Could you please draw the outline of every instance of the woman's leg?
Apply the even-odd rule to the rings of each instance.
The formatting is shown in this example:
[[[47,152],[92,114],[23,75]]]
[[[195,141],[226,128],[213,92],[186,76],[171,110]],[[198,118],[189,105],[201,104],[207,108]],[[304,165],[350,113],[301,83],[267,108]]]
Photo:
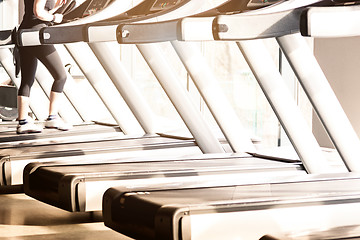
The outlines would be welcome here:
[[[36,69],[37,67],[37,62],[36,58],[33,53],[34,51],[33,47],[20,47],[21,75],[21,84],[18,93],[18,116],[19,124],[17,128],[17,133],[34,133],[42,131],[42,126],[36,125],[30,121],[28,121],[29,106],[29,102],[30,90],[34,82]]]
[[[63,96],[63,95],[64,94],[52,91],[51,90],[50,97],[49,115],[45,123],[45,127],[48,128],[55,128],[61,130],[66,131],[72,128],[72,126],[71,125],[64,122],[59,118],[58,113],[58,109],[61,104]]]
[[[50,115],[56,115],[58,114],[59,106],[60,106],[62,101],[63,95],[62,93],[58,93],[58,92],[51,91],[50,96],[49,114]]]
[[[20,120],[24,120],[28,117],[29,109],[29,97],[23,96],[18,95],[17,99],[18,109],[18,119]]]
[[[18,91],[18,116],[19,114],[18,120],[22,120],[27,118],[29,110],[29,102],[30,90],[34,82],[37,65],[37,60],[33,53],[35,48],[29,47],[20,47],[19,51],[20,55],[21,67],[21,83],[20,87]]]
[[[67,130],[71,128],[71,125],[64,123],[58,116],[58,111],[62,101],[63,95],[63,89],[66,81],[67,75],[64,67],[60,57],[57,52],[54,46],[50,45],[41,46],[41,51],[36,55],[39,59],[45,66],[50,72],[54,79],[54,83],[53,83],[50,95],[49,116],[45,124],[45,127],[52,128],[56,128],[60,130]]]
[[[54,83],[53,83],[51,91],[54,92],[58,93],[62,93],[67,77],[66,71],[64,66],[58,53],[53,45],[42,45],[44,46],[39,46],[38,49],[36,56],[45,66],[47,68],[54,79]]]
[[[50,95],[49,115],[57,115],[59,106],[61,103],[62,94],[63,90],[67,77],[66,72],[60,57],[56,50],[56,48],[52,45],[43,45],[45,46],[40,46],[36,56],[45,66],[47,68],[54,79],[54,83],[53,83]]]

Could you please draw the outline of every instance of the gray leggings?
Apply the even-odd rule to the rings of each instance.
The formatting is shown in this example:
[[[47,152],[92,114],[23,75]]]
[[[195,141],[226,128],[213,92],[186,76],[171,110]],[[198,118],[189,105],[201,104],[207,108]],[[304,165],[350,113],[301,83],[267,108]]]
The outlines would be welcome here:
[[[20,60],[21,68],[21,84],[18,93],[19,96],[23,96],[30,97],[30,90],[34,82],[37,65],[38,64],[37,60],[40,60],[45,66],[48,69],[54,80],[51,91],[62,93],[67,76],[63,65],[60,57],[53,45],[40,45],[42,46],[37,46],[19,47]]]

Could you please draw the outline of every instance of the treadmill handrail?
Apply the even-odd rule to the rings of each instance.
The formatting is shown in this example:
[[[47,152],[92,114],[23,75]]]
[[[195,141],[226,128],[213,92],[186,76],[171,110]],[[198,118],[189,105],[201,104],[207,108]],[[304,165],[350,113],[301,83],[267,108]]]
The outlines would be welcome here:
[[[84,31],[87,36],[86,41],[92,42],[97,41],[116,41],[117,37],[116,30],[119,24],[124,23],[138,24],[142,23],[145,24],[149,24],[159,22],[163,22],[172,21],[186,17],[203,13],[220,6],[232,0],[218,0],[210,2],[210,1],[193,0],[181,6],[173,9],[168,9],[168,11],[164,11],[142,18],[129,19],[116,22],[112,22],[108,25],[103,23],[93,25],[89,25],[85,27]],[[108,34],[99,34],[99,31],[103,31],[104,27],[106,28]],[[162,31],[163,37],[166,31]]]
[[[90,23],[95,21],[99,21],[118,15],[119,12],[125,12],[144,1],[144,0],[125,1],[121,0],[116,0],[111,3],[105,8],[97,12],[92,15],[67,23],[59,24],[50,28],[55,28],[63,26],[71,26]],[[25,29],[19,31],[17,37],[18,45],[22,46],[26,46],[41,45],[42,43],[41,39],[46,38],[48,36],[40,37],[40,30],[31,30]]]
[[[329,8],[327,7],[315,7],[308,9],[304,11],[301,17],[300,26],[301,34],[304,36],[320,38],[352,37],[360,35],[360,24],[360,5],[350,6],[338,6]]]
[[[117,31],[117,41],[120,43],[147,43],[160,41],[158,35],[164,36],[165,31],[167,33],[162,41],[177,40],[190,40],[192,41],[213,40],[221,38],[217,34],[218,30],[228,32],[228,26],[216,24],[219,19],[226,21],[234,21],[238,25],[238,21],[243,19],[244,23],[242,26],[250,25],[251,27],[247,29],[246,35],[239,39],[251,39],[261,37],[262,29],[269,29],[277,22],[284,19],[279,26],[272,29],[265,33],[263,37],[273,37],[277,35],[283,35],[284,31],[290,33],[299,32],[298,21],[293,21],[289,22],[290,19],[299,19],[300,9],[312,4],[324,1],[325,0],[312,0],[302,1],[290,0],[284,1],[259,9],[241,13],[204,17],[191,16],[171,21],[164,21],[157,23],[140,22],[119,24]],[[187,26],[194,28],[194,31],[187,31]],[[284,23],[288,22],[288,29],[284,29]],[[236,30],[243,30],[245,27],[239,28],[237,26]],[[254,23],[260,29],[254,28]],[[264,23],[260,27],[258,22]],[[248,21],[255,22],[249,25]],[[147,35],[145,39],[144,35]],[[145,32],[148,34],[143,34]]]
[[[156,21],[162,21],[174,19],[188,16],[193,14],[197,14],[208,10],[218,6],[230,0],[219,0],[207,1],[205,2],[201,0],[193,0],[191,1],[185,1],[183,5],[176,5],[171,8],[163,10],[154,14],[151,14],[145,18],[141,18],[129,19],[132,21],[143,21],[147,22]],[[50,38],[49,31],[54,30],[54,31],[59,30],[60,27],[75,26],[81,26],[85,28],[91,27],[94,22],[101,25],[102,29],[106,24],[100,22],[101,20],[108,19],[109,17],[102,19],[98,17],[100,13],[96,14],[97,18],[95,16],[87,18],[87,20],[77,21],[67,24],[63,24],[52,27],[43,28],[40,33],[40,42],[34,43],[29,43],[33,45],[36,44],[44,44]],[[110,26],[105,26],[108,28],[110,27],[113,33],[110,39],[108,39],[109,34],[100,34],[101,37],[107,39],[102,39],[102,41],[116,41],[116,28],[119,23],[112,22]],[[110,6],[105,9],[111,9],[114,7]],[[56,40],[50,43],[57,43]],[[66,43],[65,40],[60,43]],[[93,23],[88,23],[91,21]]]

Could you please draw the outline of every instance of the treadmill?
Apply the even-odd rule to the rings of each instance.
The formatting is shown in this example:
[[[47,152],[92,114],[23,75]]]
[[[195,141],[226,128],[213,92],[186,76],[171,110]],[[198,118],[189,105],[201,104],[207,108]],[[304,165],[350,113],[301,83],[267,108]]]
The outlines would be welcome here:
[[[68,121],[71,121],[72,119],[90,121],[89,116],[86,112],[86,110],[82,108],[80,104],[79,105],[78,95],[75,96],[65,88],[65,93],[67,97],[72,104],[70,105],[66,100],[67,107],[70,108],[66,111],[62,111],[60,108],[60,113],[63,118]],[[31,105],[32,110],[39,119],[43,119],[47,116],[42,110],[38,108],[39,104],[36,104],[36,100],[38,102],[42,100],[44,101],[46,96],[42,93],[43,89],[49,90],[48,85],[44,80],[47,76],[46,70],[44,68],[40,68],[36,75],[37,82],[40,84],[42,89],[36,84],[36,91],[41,91],[40,98],[36,98],[35,103]],[[7,61],[8,55],[11,54],[9,49],[1,49],[1,61]],[[90,10],[93,1],[88,1],[83,4],[87,7],[84,11]],[[11,63],[6,65],[7,71],[12,73],[11,65],[14,65]],[[17,85],[19,79],[15,79],[14,74],[9,74],[15,83]],[[16,42],[16,30],[13,33],[12,43]],[[99,6],[98,0],[97,7],[96,11],[100,10],[105,6]],[[68,82],[68,88],[73,82],[71,77]],[[73,111],[67,111],[72,109],[75,108],[77,112]],[[95,12],[93,7],[90,12]],[[136,1],[132,1],[133,4],[136,4]],[[68,4],[72,1],[67,1]],[[82,117],[79,119],[79,114]],[[122,9],[120,5],[119,10]]]
[[[111,188],[105,194],[103,200],[103,213],[105,224],[109,227],[125,235],[138,239],[216,239],[223,238],[228,239],[242,237],[248,239],[283,239],[294,238],[298,239],[311,237],[315,239],[344,238],[359,237],[360,233],[358,226],[360,222],[351,210],[359,204],[359,190],[357,186],[359,179],[357,173],[336,174],[313,174],[291,179],[284,179],[278,182],[270,182],[263,184],[236,185],[231,187],[215,187],[205,188],[162,190],[151,190],[130,191],[119,188]],[[225,29],[217,26],[212,29]],[[230,20],[232,16],[225,16]],[[229,28],[226,32],[231,32]],[[252,17],[256,18],[255,13]]]
[[[69,148],[64,150],[60,150],[62,144],[58,145],[48,146],[42,148],[43,151],[35,152],[32,147],[22,148],[14,148],[13,151],[24,151],[20,155],[9,155],[5,154],[1,156],[0,163],[1,164],[0,173],[1,185],[22,185],[22,176],[24,167],[31,162],[46,162],[64,160],[70,159],[79,164],[83,164],[94,161],[103,163],[124,157],[130,157],[147,155],[150,156],[159,155],[180,154],[184,155],[203,154],[193,139],[188,139],[180,138],[176,139],[171,137],[150,137],[134,138],[128,137],[118,141],[106,140],[77,144],[67,144]],[[224,148],[231,152],[227,147],[225,142]]]
[[[80,35],[76,40],[91,41],[109,41],[113,40],[114,23],[112,24],[107,24],[101,23],[97,26],[90,25],[85,27],[80,25],[70,29],[65,27],[61,28],[45,28],[40,31],[40,42],[43,38],[43,43],[47,42],[50,43],[58,41],[55,33],[63,33],[60,35],[64,37],[64,33],[79,32],[85,32],[85,37]],[[296,144],[299,152],[301,152],[301,158],[306,158],[310,162],[316,151],[316,157],[320,159],[323,158],[319,147],[314,146],[317,144],[315,139],[311,134],[306,135],[306,131],[301,134],[297,134],[297,140],[292,139]],[[287,111],[283,111],[282,119],[288,119],[288,121],[284,124],[292,126],[292,131],[299,133],[298,126],[306,126],[305,122],[299,120],[301,115],[299,111],[293,111],[294,105],[287,108],[292,110],[290,115]],[[164,28],[162,24],[162,28],[155,29],[156,36],[165,36],[162,41],[171,40],[167,38],[170,33],[170,37],[174,37],[174,31],[172,30],[168,31],[170,27]],[[142,54],[152,58],[157,53],[157,49],[149,46],[139,45],[137,45]],[[135,21],[142,22],[146,25],[148,31],[152,33],[151,24],[147,24],[147,19],[135,19]],[[118,41],[125,44],[129,36],[121,37],[124,32],[118,34]],[[322,159],[322,163],[315,167],[316,171],[321,171],[321,167],[322,169],[326,162]],[[309,144],[305,147],[300,146],[299,142],[303,142],[303,138],[307,138]],[[163,21],[168,20],[166,17],[157,16],[155,21]],[[277,108],[281,108],[281,102],[288,102],[289,98],[285,98],[284,101],[279,101],[280,106]],[[67,38],[66,40],[60,38],[60,42],[67,42]],[[143,36],[147,36],[142,32],[136,32]],[[310,1],[310,3],[317,3],[322,1]],[[164,31],[159,32],[159,29],[167,29]],[[291,121],[288,116],[293,116]],[[119,41],[119,39],[126,39],[123,41]],[[135,37],[140,35],[135,33]],[[51,42],[51,36],[53,36],[53,40]],[[175,39],[177,34],[175,31]],[[131,37],[129,43],[135,43],[131,42]],[[139,42],[143,43],[143,39]],[[234,4],[239,8],[239,5]],[[44,40],[46,34],[46,41]],[[241,4],[240,7],[244,7]],[[174,25],[170,25],[172,28]]]
[[[184,100],[186,93],[179,91],[174,91],[176,86],[171,87],[171,85],[177,84],[177,81],[169,79],[169,76],[173,76],[172,72],[163,73],[164,69],[163,64],[167,63],[165,60],[161,59],[161,56],[157,56],[157,61],[162,61],[162,63],[154,63],[154,61],[150,61],[152,70],[157,76],[162,86],[165,90],[178,111],[188,126],[194,137],[204,152],[222,152],[213,136],[204,137],[198,134],[200,129],[194,130],[200,126],[205,129],[207,125],[202,122],[201,118],[191,104]],[[40,30],[40,40],[35,44],[58,43],[65,43],[75,41],[84,41],[81,35],[84,24],[79,24],[75,23],[68,26],[59,26],[44,28]],[[159,11],[160,7],[155,7],[162,1],[145,1],[144,5],[150,5],[146,9],[147,15],[139,18],[142,19],[153,19],[158,20],[163,18],[167,19],[172,17],[173,13],[165,14],[173,8],[171,3],[170,7]],[[192,9],[200,12],[199,5],[204,3],[199,1],[179,1],[173,9],[181,14],[182,8],[186,5],[185,9]],[[98,26],[100,31],[111,27],[113,34],[110,34],[103,32],[96,34],[99,36],[111,36],[113,41],[115,39],[116,25],[112,24],[105,26]],[[139,8],[141,11],[143,7],[141,4],[125,14],[126,19],[133,18],[129,20],[139,19],[136,15],[139,15]],[[104,46],[100,44],[93,45],[91,47],[93,51],[97,50],[97,56],[104,50]],[[222,2],[222,0],[218,0],[211,3],[206,3],[210,7]],[[153,49],[151,49],[151,59],[155,58]],[[34,30],[33,34],[36,39],[38,32]],[[115,18],[120,19],[124,18],[124,15],[120,15]],[[23,45],[30,45],[34,43],[24,42]],[[118,69],[110,69],[110,74]],[[100,41],[109,41],[109,39],[103,39]],[[203,130],[199,132],[208,132],[208,130]],[[71,38],[66,37],[68,34],[72,36]],[[102,59],[102,60],[106,59],[106,54]],[[73,38],[80,35],[81,36],[75,39]],[[250,141],[248,140],[248,145],[251,145]],[[203,143],[206,138],[206,143]],[[23,33],[19,32],[21,36]],[[158,55],[160,54],[156,51]]]
[[[117,37],[119,43],[139,43],[155,41],[159,41],[157,35],[168,32],[166,40],[172,41],[177,39],[186,41],[209,40],[237,41],[238,46],[244,55],[252,70],[283,124],[290,137],[301,157],[305,159],[311,165],[314,152],[305,150],[306,148],[311,149],[315,139],[311,136],[307,136],[308,140],[304,142],[304,137],[298,132],[299,126],[303,126],[304,122],[297,121],[299,114],[293,111],[294,107],[284,105],[286,101],[278,99],[276,92],[284,90],[286,86],[280,86],[279,82],[275,80],[279,74],[266,67],[271,59],[264,57],[265,48],[260,41],[245,41],[245,40],[266,38],[274,36],[285,54],[329,135],[350,171],[360,171],[360,166],[357,160],[360,156],[360,142],[356,134],[312,53],[309,50],[305,42],[297,33],[299,31],[301,8],[291,9],[295,6],[300,7],[309,4],[313,6],[320,6],[329,5],[334,6],[344,4],[344,1],[311,1],[296,2],[290,0],[272,7],[238,14],[204,18],[187,18],[180,20],[163,22],[156,25],[146,24],[120,24]],[[236,27],[240,25],[251,26],[255,24],[257,28]],[[278,13],[271,14],[272,8],[277,8]],[[291,120],[287,121],[289,115],[297,116]],[[214,33],[210,30],[213,26],[218,28]],[[321,168],[322,164],[317,166],[308,166],[312,168]],[[343,128],[337,127],[340,121]],[[255,14],[260,15],[256,18],[252,18]],[[145,41],[144,36],[150,36]],[[259,25],[258,22],[268,23]],[[311,144],[306,146],[303,142]],[[357,1],[349,3],[357,4]],[[273,80],[269,80],[271,74]],[[317,157],[321,156],[318,151]],[[189,25],[194,27],[188,29]]]
[[[359,220],[358,216],[360,207],[359,175],[355,173],[347,174],[313,175],[284,178],[278,182],[269,182],[260,184],[237,185],[222,187],[208,187],[188,189],[147,190],[137,191],[132,191],[122,188],[111,188],[106,191],[103,200],[103,217],[106,226],[127,236],[136,239],[148,239],[164,240],[175,239],[179,240],[192,239],[323,239],[354,239],[360,236]]]
[[[145,163],[121,164],[117,165],[102,163],[98,165],[85,164],[81,165],[69,164],[68,165],[56,163],[34,163],[27,165],[24,174],[24,189],[26,194],[40,200],[70,211],[83,211],[99,209],[99,204],[97,208],[88,206],[94,206],[94,202],[99,202],[102,196],[103,190],[113,185],[122,185],[129,184],[129,188],[133,186],[130,181],[134,181],[147,182],[148,174],[153,175],[152,165],[161,164],[161,172],[157,172],[160,176],[158,181],[165,183],[169,181],[171,186],[174,179],[170,177],[171,169],[177,169],[179,186],[186,179],[188,168],[196,175],[209,174],[206,166],[206,162],[213,162],[217,164],[217,168],[225,177],[229,174],[226,169],[238,166],[241,170],[241,175],[246,174],[245,170],[250,162],[253,162],[253,166],[255,171],[267,176],[275,176],[282,172],[282,166],[288,169],[285,174],[305,174],[303,166],[294,168],[293,164],[300,163],[298,159],[276,158],[269,159],[264,156],[249,157],[249,155],[235,163],[225,164],[229,160],[229,156],[221,156],[215,160],[205,156],[201,161],[183,158],[181,162],[169,159],[158,163]],[[339,165],[334,165],[332,170],[336,170],[347,171]],[[131,179],[122,178],[128,167],[130,169],[128,173]],[[275,167],[271,169],[262,168],[268,163],[274,164]],[[136,166],[137,171],[141,173],[139,177],[132,179],[133,176],[137,174],[135,170],[130,170]],[[209,184],[208,176],[202,184]],[[42,179],[52,179],[51,183]],[[59,186],[67,186],[66,189],[59,188]],[[252,179],[251,175],[249,170],[249,177]],[[182,164],[183,169],[179,168]]]
[[[278,160],[256,157],[246,154],[227,154],[227,158],[222,154],[206,154],[195,157],[159,157],[125,158],[121,163],[119,159],[113,163],[74,164],[70,162],[52,163],[29,163],[24,170],[23,186],[25,194],[53,206],[72,212],[102,211],[102,196],[107,189],[115,186],[134,191],[162,188],[189,188],[209,186],[223,186],[259,182],[263,183],[282,176],[298,176],[307,174],[299,160],[295,159],[291,160],[278,158]]]
[[[13,146],[20,146],[41,144],[45,144],[67,142],[78,142],[86,140],[94,140],[99,139],[114,138],[123,136],[124,134],[118,126],[105,124],[101,123],[86,123],[75,125],[71,131],[59,131],[55,129],[44,129],[42,134],[26,134],[20,135],[16,134],[16,129],[17,121],[13,126],[5,127],[4,126],[4,130],[0,131],[0,148],[3,148]]]
[[[4,156],[3,164],[4,162],[3,172],[8,173],[15,172],[20,173],[22,169],[10,170],[15,168],[10,165],[24,166],[24,162],[34,159],[40,159],[52,157],[69,156],[80,156],[86,154],[88,152],[92,153],[98,150],[97,153],[102,152],[117,151],[115,145],[117,145],[117,142],[111,140],[104,142],[100,143],[96,142],[96,149],[94,149],[94,143],[85,143],[80,145],[74,144],[62,145],[40,146],[36,147],[31,145],[31,155],[27,156],[24,154],[20,154],[27,152],[26,148],[18,150],[13,149],[11,150],[4,150],[3,154]],[[7,180],[2,181],[8,184],[9,183],[15,182],[19,183],[19,181],[8,180],[13,178],[16,179],[20,179],[21,183],[21,177],[17,176],[12,177],[7,175],[3,177]],[[151,144],[151,147],[155,145],[152,143],[144,143],[147,150]],[[138,144],[138,145],[133,147],[139,151],[139,145],[141,150],[142,148],[142,144]],[[23,32],[24,36],[30,33],[32,33],[28,31]],[[13,160],[18,160],[22,162],[15,164]],[[185,146],[189,146],[188,142],[184,142]],[[180,147],[176,144],[170,146],[174,147]],[[100,145],[104,145],[105,149],[101,149]],[[168,142],[163,145],[167,147],[169,146]],[[138,141],[142,141],[146,142],[145,138],[144,140],[139,139]],[[207,137],[205,134],[205,138],[201,137],[207,141]],[[54,148],[58,150],[57,152],[53,152]],[[218,149],[211,149],[209,151],[215,151]],[[194,146],[191,142],[190,147]],[[127,149],[129,149],[128,145],[126,143]],[[196,154],[199,152],[195,149]],[[202,151],[207,152],[207,149]],[[128,141],[134,141],[132,138],[131,140]],[[110,141],[111,141],[112,146],[110,145]],[[73,145],[72,147],[68,145]],[[191,152],[194,152],[192,149]],[[168,136],[164,136],[165,138]],[[158,141],[158,139],[154,141]],[[88,148],[89,150],[85,149]]]
[[[63,27],[44,28],[40,32],[40,42],[47,43],[53,43],[59,41],[63,43],[70,41],[61,37],[67,35],[64,33],[76,33],[86,32],[82,34],[78,34],[76,41],[91,41],[89,42],[98,41],[109,41],[114,40],[113,38],[114,24],[117,22],[105,24],[100,22],[98,26],[95,25],[93,26],[76,25],[71,28]],[[157,49],[152,48],[148,46],[138,46],[139,50],[141,49],[143,55],[146,53],[148,57],[153,57],[157,53]],[[310,155],[305,152],[312,152],[312,157],[315,150],[312,146],[307,149],[304,149],[302,155]],[[157,16],[155,21],[162,21],[167,20],[166,17],[161,18],[163,16]],[[136,18],[135,21],[143,22],[147,22],[149,19],[140,18]],[[295,115],[293,118],[294,122],[293,126],[297,126],[299,121],[295,120],[299,118]],[[157,36],[167,36],[164,32],[169,33],[169,31],[163,31]],[[309,142],[312,142],[308,145],[312,145],[315,143],[315,139],[312,137]],[[232,4],[239,8],[244,7],[240,4]],[[321,154],[319,150],[316,156],[320,158]],[[60,39],[58,39],[57,35],[60,35]],[[299,138],[301,139],[305,136],[301,136]],[[317,0],[312,2],[318,2]],[[171,30],[170,33],[174,33]],[[300,123],[303,125],[305,123]],[[166,16],[166,14],[162,15]],[[134,21],[134,19],[131,20]]]
[[[72,12],[70,11],[74,5],[74,1],[69,1],[61,8],[65,9],[59,9],[65,16],[67,20],[73,20],[74,12],[77,17],[82,16],[86,16],[92,14],[101,10],[113,1],[107,1],[101,3],[97,1],[89,0],[82,4]],[[16,39],[15,34],[16,36],[16,31],[10,30],[3,30],[0,35],[2,40],[1,43],[5,45],[5,38],[8,44],[13,44]],[[44,138],[49,131],[45,130],[43,134],[39,135],[25,136],[20,136],[3,139],[1,141],[21,141],[23,144],[23,139],[27,139]],[[52,141],[55,141],[54,137],[61,134],[62,137],[75,135],[73,133],[77,132],[77,128],[73,128],[71,132],[61,133],[56,133],[52,131],[49,133],[52,137]],[[127,10],[130,7],[132,7],[132,5],[127,8],[123,8],[126,6],[120,7],[118,3],[117,5],[121,11],[121,9]],[[108,131],[103,127],[98,131],[104,131],[102,132]],[[140,1],[133,1],[132,4],[135,4]],[[89,132],[94,131],[90,127]],[[2,132],[1,135],[8,135]],[[99,137],[104,134],[103,132]],[[69,12],[71,13],[69,16]]]
[[[283,126],[300,157],[310,172],[326,172],[326,162],[316,140],[292,98],[288,93],[287,87],[282,83],[282,79],[275,66],[271,64],[272,60],[268,57],[262,60],[262,64],[257,64],[256,72],[252,69],[260,85]],[[159,41],[159,36],[164,36],[163,41],[170,41],[176,50],[182,53],[186,52],[186,45],[183,46],[175,40],[194,40],[194,38],[184,39],[182,35],[192,34],[204,41],[203,35],[207,41],[209,34],[213,40],[214,36],[211,32],[213,20],[218,13],[209,11],[208,13],[196,15],[192,17],[187,18],[164,21],[155,24],[140,21],[133,24],[121,23],[118,28],[117,39],[119,43],[137,43],[139,49],[146,51],[150,48],[146,43],[155,42]],[[269,28],[269,34],[284,34],[284,31],[298,31],[298,27],[288,24],[285,26],[285,30],[281,30],[281,24],[275,25],[274,29],[272,23],[278,20],[279,16],[275,16],[270,23],[268,19],[260,21],[265,23],[259,27],[247,29],[246,27],[239,29],[245,29],[252,34],[258,34],[257,30]],[[287,6],[289,8],[294,7],[293,1],[284,1],[283,4],[275,3],[273,7],[280,8],[279,12],[280,17],[284,17],[283,8]],[[295,4],[297,8],[319,3],[324,1],[311,0]],[[285,16],[289,19],[291,24],[296,23],[296,9],[290,14]],[[247,13],[251,20],[251,13],[255,12],[266,12],[266,6],[264,9],[254,10]],[[248,21],[244,21],[243,26],[253,26],[253,24],[248,25]],[[311,161],[314,157],[318,159],[318,162]],[[146,35],[150,35],[146,41],[144,39]],[[259,60],[251,59],[256,64]],[[154,48],[151,54],[155,54],[156,50]],[[245,57],[252,52],[244,53]],[[233,15],[236,15],[237,11],[233,11]],[[186,29],[195,30],[188,32]],[[254,68],[254,63],[249,66]],[[225,29],[225,33],[231,34]],[[263,16],[269,16],[264,13]]]

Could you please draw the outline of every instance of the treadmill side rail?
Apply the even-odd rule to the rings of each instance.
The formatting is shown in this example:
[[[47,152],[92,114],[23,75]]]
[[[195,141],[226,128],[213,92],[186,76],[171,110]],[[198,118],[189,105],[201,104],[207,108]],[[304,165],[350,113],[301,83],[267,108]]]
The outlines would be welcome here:
[[[57,195],[61,198],[59,202],[61,204],[61,208],[72,212],[77,211],[84,211],[86,206],[86,202],[84,198],[81,197],[85,195],[84,178],[81,177],[83,176],[69,175],[65,175],[62,179],[61,184],[59,184],[58,191],[61,194]],[[63,194],[65,191],[66,193],[70,192],[70,194],[69,195]],[[66,196],[65,199],[61,197]]]
[[[116,33],[117,25],[108,25],[92,26],[90,25],[84,29],[84,41],[92,43],[98,42],[111,41],[116,41]]]
[[[298,9],[268,14],[254,15],[235,15],[231,16],[223,15],[216,17],[214,21],[214,38],[217,40],[230,40],[234,41],[255,39],[270,38],[295,33],[300,31],[299,27],[300,17],[302,10]]]
[[[7,185],[11,185],[11,171],[10,156],[6,155],[4,156],[0,156],[0,187],[3,186]]]
[[[156,239],[163,240],[176,240],[180,239],[185,240],[190,240],[191,238],[190,209],[186,207],[182,206],[163,206],[158,210],[154,220],[155,226],[155,233]]]
[[[124,192],[120,189],[110,189],[104,194],[103,211],[105,225],[125,235],[139,239],[234,239],[238,238],[251,239],[259,239],[266,234],[283,239],[301,237],[317,236],[324,239],[328,237],[351,238],[360,234],[360,228],[353,228],[359,225],[360,203],[359,179],[347,178],[342,179],[316,180],[294,182],[284,182],[271,184],[249,185],[222,187],[148,191],[142,192]]]
[[[156,24],[151,23],[133,24],[120,24],[117,29],[117,39],[118,43],[122,44],[127,43],[134,43],[138,44],[160,42],[177,40],[177,30],[176,32],[178,22],[176,21],[166,21],[168,22],[163,22]]]
[[[199,18],[195,17],[189,17],[183,19],[179,21],[178,27],[178,31],[179,35],[178,40],[185,41],[210,41],[214,40],[212,29],[213,27],[213,21],[216,17],[203,17]]]
[[[17,42],[19,46],[32,46],[41,45],[40,37],[39,32],[38,30],[26,29],[19,29],[17,33]]]
[[[40,30],[40,40],[41,44],[53,44],[70,43],[83,41],[83,26],[81,25],[79,26],[55,27],[47,27]]]

